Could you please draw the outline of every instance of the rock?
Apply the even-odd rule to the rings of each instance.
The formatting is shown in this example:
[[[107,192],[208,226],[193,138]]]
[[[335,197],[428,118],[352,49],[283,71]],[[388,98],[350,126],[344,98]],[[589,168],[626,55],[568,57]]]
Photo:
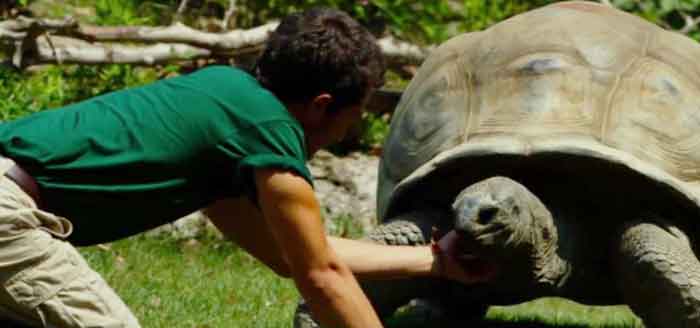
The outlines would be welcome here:
[[[213,233],[220,236],[218,230],[200,210],[177,220],[172,223],[164,225],[146,232],[146,236],[160,236],[167,234],[176,239],[189,239],[199,237],[209,233]]]
[[[376,187],[379,161],[378,157],[356,152],[343,157],[338,157],[326,151],[320,151],[309,161],[308,165],[314,178],[314,188],[318,199],[321,205],[324,218],[328,219],[327,224],[332,224],[334,219],[341,217],[350,218],[365,230],[376,223],[375,213],[376,207]]]

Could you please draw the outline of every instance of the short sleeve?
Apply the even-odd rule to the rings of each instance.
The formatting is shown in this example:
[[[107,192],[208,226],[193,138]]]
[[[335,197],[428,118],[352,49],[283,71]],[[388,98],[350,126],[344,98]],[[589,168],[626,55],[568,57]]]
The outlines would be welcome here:
[[[237,158],[234,186],[242,190],[237,190],[238,193],[246,194],[254,200],[256,193],[253,175],[255,169],[264,168],[277,168],[291,171],[302,177],[313,186],[313,181],[310,171],[306,165],[307,151],[306,151],[303,131],[299,125],[283,120],[270,121],[250,127],[231,136],[221,145],[226,153],[234,154]]]
[[[275,168],[293,171],[308,181],[313,186],[313,181],[309,170],[304,162],[292,157],[275,154],[257,154],[255,155],[247,156],[239,163],[239,175],[243,177],[248,174],[246,171],[250,170],[251,172],[258,168]]]

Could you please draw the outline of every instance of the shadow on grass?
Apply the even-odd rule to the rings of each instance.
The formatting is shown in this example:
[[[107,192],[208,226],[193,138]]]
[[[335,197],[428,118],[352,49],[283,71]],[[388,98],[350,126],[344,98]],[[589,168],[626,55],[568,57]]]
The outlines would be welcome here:
[[[466,328],[560,328],[644,328],[641,320],[632,314],[626,306],[585,306],[565,299],[553,298],[544,298],[513,306],[492,306],[485,317],[459,318],[448,318],[440,316],[426,307],[406,307],[400,310],[386,322],[387,328]]]
[[[497,320],[472,320],[454,321],[438,320],[431,322],[419,322],[414,320],[397,317],[390,319],[386,324],[386,328],[467,328],[465,327],[474,328],[588,328],[592,327],[605,328],[617,328],[617,325],[611,326],[593,326],[585,324],[551,324],[535,321],[525,321],[509,322]]]

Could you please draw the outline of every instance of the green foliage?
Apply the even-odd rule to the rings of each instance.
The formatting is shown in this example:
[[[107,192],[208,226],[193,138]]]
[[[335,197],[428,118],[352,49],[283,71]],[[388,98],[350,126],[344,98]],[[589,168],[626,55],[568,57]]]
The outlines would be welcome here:
[[[94,9],[95,15],[87,18],[90,23],[98,25],[151,25],[166,24],[170,22],[169,16],[165,21],[164,15],[171,15],[173,11],[171,6],[175,5],[175,1],[153,1],[131,0],[121,0],[117,1],[111,0],[67,0],[74,5]]]
[[[644,1],[632,0],[612,0],[611,2],[617,7],[623,10],[634,13],[665,28],[679,30],[685,27],[686,23],[686,17],[700,17],[700,0],[648,0]],[[688,35],[700,41],[700,29],[697,25],[688,31]]]
[[[149,68],[141,68],[125,65],[86,66],[67,65],[65,66],[48,66],[40,71],[29,74],[25,72],[20,72],[4,66],[0,66],[0,120],[7,120],[45,109],[58,107],[102,94],[111,91],[147,83],[157,79],[156,70]]]
[[[94,0],[93,5],[95,9],[96,16],[94,18],[94,23],[98,23],[101,25],[146,25],[153,19],[147,15],[140,15],[137,13],[138,3],[136,0],[123,0],[119,1],[107,0]]]
[[[363,1],[347,0],[315,0],[303,1],[275,0],[264,2],[252,0],[242,1],[244,10],[239,12],[239,22],[243,26],[253,26],[274,18],[282,17],[295,11],[315,6],[325,6],[342,9],[350,14],[372,30],[378,33],[386,29],[393,34],[408,40],[421,43],[435,43],[443,41],[452,36],[461,32],[484,28],[496,22],[513,15],[552,1],[539,0],[533,1],[524,1],[502,0],[487,1],[465,0],[460,1],[440,0],[415,0],[411,1],[401,0],[367,0]]]
[[[94,66],[87,66],[77,65],[65,70],[66,78],[72,80],[78,88],[75,91],[76,99],[80,100],[113,91],[145,84],[156,80],[158,75],[155,69],[134,67],[134,66],[112,64],[114,65]]]
[[[6,67],[0,66],[0,120],[6,120],[14,118],[33,112],[40,110],[35,104],[35,98],[31,95],[40,95],[44,86],[44,82],[53,82],[49,88],[58,86],[61,81],[42,81],[34,76],[24,81],[22,74]],[[52,102],[49,100],[44,100],[44,102]]]
[[[327,220],[324,219],[324,223],[326,231],[329,235],[353,239],[357,239],[364,236],[365,232],[363,227],[357,220],[350,216],[346,215],[343,215]]]
[[[375,7],[379,9],[372,11],[375,17],[365,17],[370,21],[380,19],[386,22],[392,34],[408,40],[421,43],[438,43],[444,41],[450,37],[463,32],[483,29],[501,20],[516,14],[553,1],[538,0],[534,1],[515,1],[509,0],[477,1],[473,0],[451,1],[447,0],[435,1],[372,0],[368,2],[367,8]]]
[[[586,306],[561,298],[541,298],[536,300],[513,306],[494,306],[489,309],[483,324],[479,323],[478,327],[487,328],[518,328],[522,327],[537,328],[584,328],[588,327],[613,328],[640,328],[644,327],[640,319],[633,314],[626,306]],[[387,320],[386,327],[391,328],[449,327],[465,327],[464,323],[456,323],[448,319],[430,317],[426,315],[423,309],[407,306],[398,310],[396,314]]]
[[[585,306],[567,299],[551,298],[543,298],[513,306],[494,306],[490,308],[486,316],[490,320],[505,323],[531,324],[539,322],[552,327],[570,328],[599,327],[642,328],[644,326],[641,320],[631,312],[627,306]]]
[[[363,115],[360,128],[362,132],[359,141],[361,145],[368,149],[375,149],[380,148],[389,131],[389,125],[390,115],[379,115],[369,112],[368,112]]]
[[[460,19],[460,26],[459,30],[464,31],[469,31],[482,30],[496,23],[516,14],[520,13],[552,3],[557,1],[549,0],[517,1],[502,0],[500,1],[483,1],[463,0],[462,5]]]

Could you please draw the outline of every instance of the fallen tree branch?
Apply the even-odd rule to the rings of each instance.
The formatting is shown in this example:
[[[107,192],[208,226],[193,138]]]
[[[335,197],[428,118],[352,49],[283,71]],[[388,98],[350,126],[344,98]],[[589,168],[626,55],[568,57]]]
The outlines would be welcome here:
[[[48,37],[44,36],[37,40],[37,47],[39,58],[27,58],[22,66],[44,63],[104,64],[113,63],[150,65],[174,61],[207,58],[214,56],[222,58],[230,58],[234,59],[245,55],[249,56],[262,50],[262,43],[253,43],[246,47],[238,47],[233,50],[220,50],[216,51],[206,48],[198,47],[183,43],[162,43],[140,46],[129,46],[116,43],[93,43],[77,39],[57,36]],[[416,46],[407,46],[390,38],[384,38],[379,41],[390,63],[418,63],[427,55]],[[49,44],[49,40],[53,40],[53,45]]]
[[[235,30],[224,33],[212,33],[200,31],[179,23],[163,27],[129,26],[116,27],[82,26],[71,19],[55,20],[20,18],[0,22],[0,39],[27,42],[30,37],[28,30],[38,30],[43,37],[29,43],[36,43],[36,51],[22,51],[23,56],[39,55],[39,58],[28,58],[21,60],[22,66],[48,62],[93,64],[114,63],[151,64],[188,59],[204,58],[212,56],[233,58],[261,51],[270,33],[279,25],[276,21],[247,30]],[[378,44],[390,62],[405,64],[418,64],[425,58],[429,50],[389,37],[378,40]],[[50,33],[55,41],[52,48],[45,36]],[[138,45],[119,45],[120,42],[138,43]]]
[[[15,31],[0,28],[0,39],[11,40],[20,40],[26,37],[26,33],[24,32],[13,32]]]
[[[10,30],[18,32],[27,30],[32,27],[38,27],[48,31],[62,30],[67,29],[74,29],[78,27],[78,23],[71,17],[67,17],[61,20],[55,19],[35,19],[21,16],[14,19],[2,21],[0,21],[0,30]]]
[[[176,59],[184,60],[208,57],[212,54],[210,50],[191,46],[186,44],[156,44],[148,46],[133,47],[116,44],[95,44],[75,39],[56,36],[49,37],[43,36],[38,39],[37,46],[37,57],[32,59],[27,65],[46,63],[69,63],[92,64],[119,63],[150,65],[167,62]]]
[[[186,43],[194,46],[224,50],[234,50],[263,44],[267,40],[268,34],[278,26],[278,22],[272,22],[261,26],[245,30],[236,30],[223,33],[213,33],[200,31],[189,27],[181,23],[176,23],[166,27],[127,26],[123,27],[109,27],[89,26],[81,27],[73,36],[90,40],[116,42],[126,41],[144,43]]]
[[[391,36],[388,36],[377,40],[377,42],[387,60],[393,63],[414,64],[418,64],[422,62],[433,48],[433,47],[424,48],[419,46],[398,40]]]

